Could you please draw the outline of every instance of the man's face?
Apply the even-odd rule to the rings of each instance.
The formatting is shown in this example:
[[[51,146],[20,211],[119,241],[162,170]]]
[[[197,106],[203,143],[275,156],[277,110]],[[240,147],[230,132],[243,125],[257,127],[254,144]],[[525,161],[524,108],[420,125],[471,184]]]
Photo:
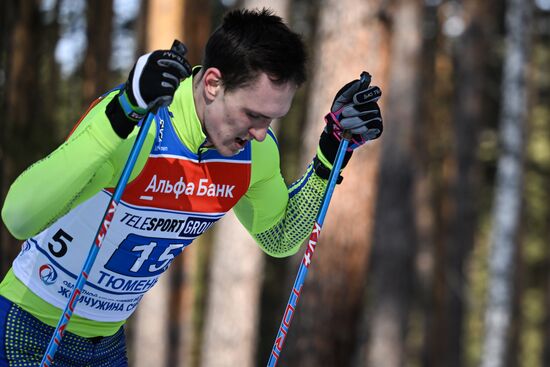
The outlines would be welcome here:
[[[224,88],[220,86],[218,92],[211,102],[205,106],[203,126],[209,143],[217,149],[219,153],[225,156],[231,156],[237,154],[250,140],[254,139],[260,142],[264,140],[271,122],[286,115],[290,108],[292,100],[297,88],[293,83],[276,84],[272,82],[266,74],[262,73],[249,85],[226,92]]]

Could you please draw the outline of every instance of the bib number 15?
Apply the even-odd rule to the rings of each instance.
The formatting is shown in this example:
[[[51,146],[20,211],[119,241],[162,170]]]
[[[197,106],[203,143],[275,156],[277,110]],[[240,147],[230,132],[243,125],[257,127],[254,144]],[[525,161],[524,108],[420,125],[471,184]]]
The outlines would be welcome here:
[[[130,234],[118,247],[105,265],[105,268],[117,273],[130,276],[140,276],[147,277],[159,274],[165,271],[176,256],[181,253],[183,249],[187,244],[183,243],[173,243],[173,239],[163,239],[146,237]]]

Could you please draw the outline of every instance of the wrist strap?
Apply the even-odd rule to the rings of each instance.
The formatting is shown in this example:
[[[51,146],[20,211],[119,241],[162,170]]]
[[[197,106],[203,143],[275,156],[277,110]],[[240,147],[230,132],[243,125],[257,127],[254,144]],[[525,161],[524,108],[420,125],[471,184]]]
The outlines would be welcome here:
[[[136,120],[130,119],[128,115],[124,113],[122,106],[119,102],[117,96],[116,96],[107,104],[105,112],[110,122],[113,129],[118,136],[123,139],[126,139],[133,129],[136,124]]]
[[[118,100],[123,111],[126,116],[130,119],[136,122],[142,119],[146,115],[147,110],[136,106],[133,106],[128,97],[126,91],[124,91],[118,95]]]
[[[315,172],[320,178],[328,180],[331,172],[331,169],[325,166],[318,156],[316,155],[313,160],[313,168]],[[337,181],[337,184],[339,184],[343,181],[343,177],[339,174]]]

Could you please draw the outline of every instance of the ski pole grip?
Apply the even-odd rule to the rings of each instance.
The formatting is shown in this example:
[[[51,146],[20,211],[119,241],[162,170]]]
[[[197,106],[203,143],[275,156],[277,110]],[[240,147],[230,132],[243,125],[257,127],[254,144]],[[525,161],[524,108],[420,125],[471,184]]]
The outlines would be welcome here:
[[[180,41],[176,39],[175,38],[171,47],[171,51],[178,54],[179,56],[184,57],[188,50],[186,46]]]
[[[365,88],[366,87],[370,84],[372,78],[370,74],[368,72],[364,71],[360,74],[360,79],[361,87]]]
[[[153,102],[147,107],[148,112],[155,114],[160,107],[167,106],[172,103],[173,97],[165,96],[157,99]],[[182,58],[185,58],[185,54],[187,53],[187,48],[180,40],[174,39],[173,43],[170,50]]]

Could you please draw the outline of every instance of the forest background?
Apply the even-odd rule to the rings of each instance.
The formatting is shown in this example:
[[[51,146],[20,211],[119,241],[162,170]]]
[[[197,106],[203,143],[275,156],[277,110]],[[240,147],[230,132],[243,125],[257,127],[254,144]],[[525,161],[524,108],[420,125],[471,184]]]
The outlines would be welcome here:
[[[137,56],[155,49],[168,48],[176,37],[188,45],[190,63],[199,64],[206,39],[229,8],[267,6],[275,10],[307,42],[310,58],[308,83],[299,90],[289,115],[275,124],[281,150],[282,173],[289,184],[299,178],[313,156],[326,113],[337,89],[366,69],[381,88],[385,130],[381,138],[356,152],[335,192],[325,224],[280,361],[281,366],[365,366],[388,367],[413,366],[550,366],[550,0],[247,0],[241,1],[151,0],[5,0],[0,2],[0,171],[2,201],[11,183],[26,167],[47,155],[65,139],[72,127],[94,98],[124,81]],[[261,252],[231,213],[181,255],[141,304],[126,326],[131,366],[258,366],[266,364],[303,251],[289,259],[272,259]],[[0,276],[4,275],[21,247],[2,224],[0,242]]]

